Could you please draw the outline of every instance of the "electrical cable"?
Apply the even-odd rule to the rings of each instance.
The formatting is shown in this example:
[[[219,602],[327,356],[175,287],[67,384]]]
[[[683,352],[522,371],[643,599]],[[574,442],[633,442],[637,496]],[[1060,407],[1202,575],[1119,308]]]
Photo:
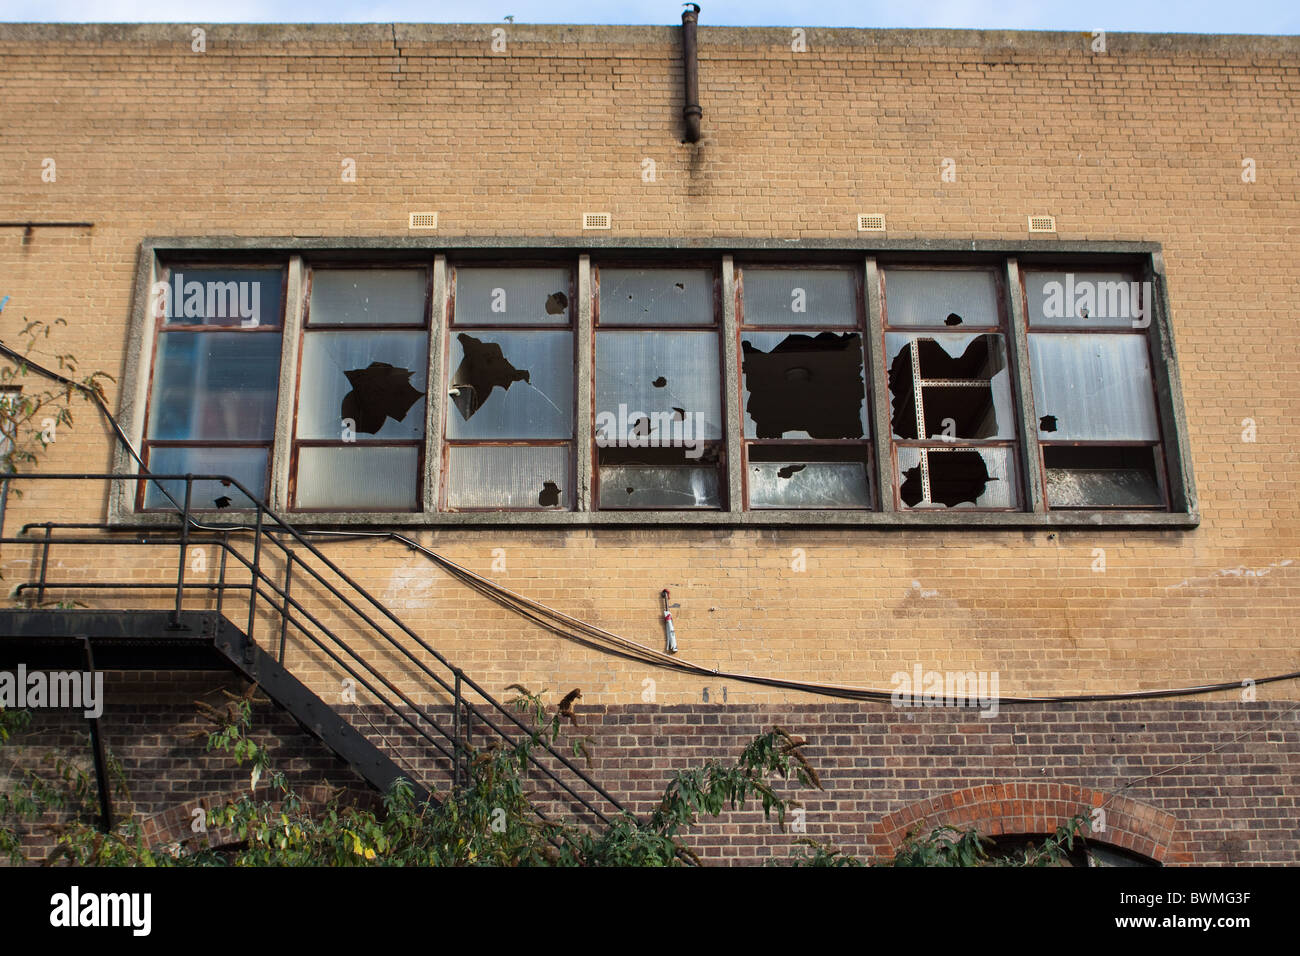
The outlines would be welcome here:
[[[513,591],[462,566],[405,535],[389,531],[385,532],[310,530],[304,536],[338,541],[383,539],[395,541],[424,556],[458,582],[508,610],[550,632],[598,652],[676,672],[845,700],[896,702],[899,693],[895,691],[749,674],[709,667],[654,649],[569,615]],[[1083,702],[1087,703],[1186,697],[1241,689],[1248,684],[1246,679],[1176,688],[1108,693],[997,697],[979,701],[983,704],[1000,705]],[[145,477],[151,474],[137,450],[97,392],[27,359],[0,342],[0,353],[51,379],[90,396]],[[255,532],[255,528],[242,525],[204,525],[191,516],[190,525],[197,530],[223,533],[232,531]],[[1300,679],[1300,670],[1249,680],[1254,685]],[[180,512],[181,505],[166,490],[159,481],[154,482]],[[927,695],[914,693],[908,696],[923,702]]]

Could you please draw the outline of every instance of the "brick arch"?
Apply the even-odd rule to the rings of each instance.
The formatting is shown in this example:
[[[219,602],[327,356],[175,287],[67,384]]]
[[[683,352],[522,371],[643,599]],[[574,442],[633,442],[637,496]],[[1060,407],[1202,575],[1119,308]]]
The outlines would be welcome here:
[[[1079,813],[1090,814],[1094,807],[1105,807],[1106,831],[1087,834],[1090,842],[1109,844],[1149,857],[1164,865],[1186,864],[1192,861],[1185,834],[1174,815],[1125,797],[1067,784],[1025,781],[969,787],[915,802],[883,817],[868,836],[871,844],[882,855],[892,854],[912,830],[949,825],[963,830],[974,826],[987,835],[1053,833],[1062,822]]]

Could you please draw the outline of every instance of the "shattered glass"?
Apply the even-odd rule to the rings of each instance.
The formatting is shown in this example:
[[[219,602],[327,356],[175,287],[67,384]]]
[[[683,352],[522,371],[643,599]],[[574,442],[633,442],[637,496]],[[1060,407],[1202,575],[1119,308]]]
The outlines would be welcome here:
[[[573,433],[573,344],[571,332],[539,331],[502,332],[478,331],[454,333],[451,340],[449,366],[453,371],[448,391],[451,404],[446,417],[446,434],[449,439],[525,439],[570,438]]]
[[[926,334],[886,333],[889,390],[891,397],[891,425],[894,436],[900,439],[972,440],[1014,438],[1016,433],[1007,357],[1001,334],[968,334],[935,332]],[[918,415],[917,400],[918,385],[922,407]],[[918,435],[918,419],[924,427]]]
[[[1017,506],[1019,499],[1012,449],[1005,447],[981,447],[933,448],[899,447],[897,451],[899,493],[901,501],[906,508],[946,507],[951,508],[1011,508]]]
[[[1147,342],[1144,334],[1029,333],[1029,345],[1035,405],[1040,418],[1040,437],[1056,440],[1159,440],[1159,430]]]
[[[598,421],[608,420],[616,426],[605,431],[610,441],[627,442],[640,422],[682,422],[690,440],[715,440],[723,436],[722,421],[718,333],[706,331],[661,332],[641,331],[608,331],[596,333],[595,384],[595,409]],[[649,436],[654,443],[668,440],[668,436]]]
[[[425,430],[424,393],[426,388],[428,335],[423,331],[344,332],[318,331],[304,335],[297,426],[297,438],[344,440],[344,419],[353,421],[354,439],[421,439]]]
[[[992,270],[946,269],[908,269],[892,268],[885,270],[885,309],[887,324],[891,327],[954,327],[958,326],[991,327],[1000,325],[997,280]]]
[[[745,333],[741,337],[741,363],[744,386],[745,434],[747,438],[842,439],[863,438],[867,433],[862,341],[860,333]]]
[[[686,325],[711,325],[714,321],[714,278],[712,269],[639,269],[602,267],[599,271],[599,324],[603,326],[616,325],[665,326]]]
[[[869,483],[866,461],[823,461],[792,457],[787,460],[753,461],[751,448],[748,487],[750,506],[758,508],[870,508]]]
[[[478,325],[515,325],[568,326],[571,314],[571,281],[569,269],[549,267],[512,268],[489,267],[456,267],[455,272],[454,324],[459,326]]]
[[[1164,503],[1159,482],[1155,448],[1139,446],[1100,447],[1090,446],[1060,446],[1044,445],[1043,449],[1048,505],[1053,508],[1122,507],[1132,508],[1161,507]]]
[[[471,445],[449,447],[447,507],[455,509],[494,508],[523,509],[571,507],[572,462],[568,446],[523,446]]]

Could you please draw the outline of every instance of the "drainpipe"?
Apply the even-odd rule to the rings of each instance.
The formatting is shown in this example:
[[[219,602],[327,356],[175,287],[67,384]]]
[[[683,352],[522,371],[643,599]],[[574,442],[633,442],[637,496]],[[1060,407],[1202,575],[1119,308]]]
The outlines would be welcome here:
[[[685,105],[683,111],[685,126],[685,143],[696,143],[700,140],[702,111],[699,102],[697,48],[697,26],[700,7],[694,3],[687,3],[682,18],[683,57],[685,88]]]

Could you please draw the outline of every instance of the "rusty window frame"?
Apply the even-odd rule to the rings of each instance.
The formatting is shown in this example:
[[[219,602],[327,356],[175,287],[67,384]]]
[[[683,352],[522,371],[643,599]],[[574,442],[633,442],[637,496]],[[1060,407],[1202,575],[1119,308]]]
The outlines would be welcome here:
[[[148,342],[148,388],[141,426],[141,455],[148,468],[154,448],[265,448],[266,463],[262,497],[269,499],[274,471],[274,449],[278,421],[274,423],[270,437],[256,441],[230,441],[154,439],[150,437],[149,428],[156,395],[158,367],[158,348],[162,335],[174,333],[197,334],[278,334],[280,338],[279,362],[283,360],[288,284],[288,264],[283,257],[249,257],[233,254],[229,255],[197,255],[174,258],[159,262],[158,283],[166,282],[170,289],[173,274],[187,269],[243,271],[278,271],[280,275],[279,311],[274,325],[261,321],[254,327],[178,323],[170,325],[157,312],[151,291],[146,307],[154,322]],[[163,513],[175,510],[169,506],[147,508],[145,503],[149,482],[136,482],[134,505],[138,513]],[[194,512],[245,511],[233,506],[227,509],[191,507]]]
[[[392,258],[338,259],[321,257],[304,264],[301,310],[295,366],[293,370],[292,413],[289,418],[289,480],[286,495],[287,510],[298,514],[351,512],[383,514],[387,513],[402,514],[422,511],[425,475],[425,461],[428,439],[427,433],[418,439],[390,439],[350,442],[339,439],[306,439],[299,437],[298,426],[303,390],[302,374],[307,336],[314,332],[425,332],[426,363],[432,343],[433,311],[433,269],[429,261]],[[297,502],[300,449],[305,448],[359,448],[416,448],[414,504],[411,508],[382,508],[370,506],[363,509],[338,506],[300,507]],[[425,298],[421,323],[324,323],[312,325],[310,312],[312,282],[316,271],[336,269],[360,271],[422,270],[425,274]],[[426,382],[426,402],[433,383]]]
[[[445,320],[439,333],[442,337],[442,365],[440,379],[442,386],[441,419],[438,424],[441,436],[437,511],[447,513],[464,513],[573,512],[577,510],[576,432],[578,427],[577,351],[578,301],[578,262],[576,256],[564,258],[538,257],[513,258],[507,262],[497,259],[448,259],[446,267],[447,284]],[[571,370],[570,435],[563,439],[451,439],[446,422],[454,404],[449,400],[453,370],[451,366],[451,338],[454,332],[548,332],[568,334],[572,353]],[[449,504],[452,449],[476,447],[561,447],[565,449],[569,486],[558,506],[512,507],[453,507]],[[564,269],[567,277],[568,293],[565,324],[549,323],[508,323],[458,322],[457,317],[457,276],[461,268],[501,270],[507,272],[513,269],[544,268]]]
[[[784,510],[807,511],[836,510],[868,511],[877,509],[880,491],[877,487],[873,428],[874,418],[872,404],[873,359],[867,327],[867,301],[865,269],[861,265],[835,262],[801,262],[737,260],[734,267],[734,288],[737,329],[734,342],[727,345],[736,350],[736,367],[738,379],[738,413],[740,420],[742,486],[744,509],[748,511],[775,511]],[[746,413],[744,359],[741,343],[746,332],[758,333],[817,334],[824,332],[844,332],[858,334],[861,347],[864,396],[862,414],[865,420],[864,435],[861,439],[825,439],[751,438],[745,435],[744,422]],[[866,505],[861,507],[796,505],[754,506],[750,496],[750,471],[751,449],[786,447],[795,455],[801,449],[861,449],[866,472]],[[746,268],[798,271],[849,271],[854,283],[854,322],[847,324],[750,324],[745,319],[744,272]]]
[[[1092,511],[1131,512],[1169,512],[1173,504],[1169,480],[1168,433],[1169,425],[1157,402],[1162,371],[1157,359],[1153,334],[1156,322],[1154,281],[1150,286],[1152,302],[1143,300],[1142,305],[1148,320],[1144,326],[1068,325],[1035,324],[1030,313],[1029,294],[1029,276],[1034,273],[1074,273],[1085,274],[1107,270],[1126,276],[1130,282],[1138,282],[1139,294],[1145,296],[1147,292],[1141,272],[1130,264],[1099,261],[1068,264],[1039,260],[1019,267],[1019,287],[1011,291],[1019,297],[1025,320],[1026,336],[1065,334],[1142,336],[1146,351],[1158,438],[1151,440],[1061,440],[1044,439],[1035,431],[1036,453],[1031,456],[1031,467],[1038,467],[1041,483],[1040,504],[1046,512]],[[1048,497],[1046,452],[1053,447],[1068,448],[1148,448],[1153,452],[1154,475],[1161,503],[1149,505],[1120,505],[1052,506]],[[1024,386],[1033,398],[1032,357],[1023,375]]]
[[[714,254],[697,255],[671,254],[637,258],[615,255],[592,259],[590,267],[592,329],[590,342],[585,344],[591,355],[591,390],[593,397],[590,420],[587,424],[593,437],[591,445],[591,471],[592,493],[590,511],[606,515],[667,512],[678,514],[727,512],[729,508],[728,481],[730,466],[726,452],[728,417],[725,374],[728,344],[723,333],[723,279],[722,256]],[[600,448],[595,438],[597,410],[595,399],[597,381],[596,362],[597,342],[602,331],[609,334],[644,332],[674,333],[707,331],[715,334],[717,346],[719,406],[723,431],[719,438],[703,441],[705,455],[715,456],[719,503],[716,508],[676,507],[619,508],[601,507]],[[693,269],[708,270],[712,277],[713,291],[709,321],[692,324],[645,324],[623,323],[601,325],[600,271],[602,267],[612,269],[635,269],[654,270]]]

